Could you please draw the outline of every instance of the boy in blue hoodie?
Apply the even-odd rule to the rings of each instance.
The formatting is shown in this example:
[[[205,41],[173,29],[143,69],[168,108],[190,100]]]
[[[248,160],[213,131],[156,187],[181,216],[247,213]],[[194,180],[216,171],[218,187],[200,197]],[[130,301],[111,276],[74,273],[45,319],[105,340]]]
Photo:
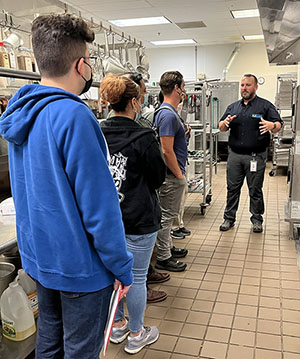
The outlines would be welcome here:
[[[106,143],[94,115],[78,96],[88,90],[92,82],[92,73],[87,43],[94,41],[94,34],[83,20],[68,14],[54,15],[40,16],[33,21],[32,30],[33,49],[42,78],[40,85],[27,85],[20,89],[10,101],[6,111],[0,120],[0,134],[9,142],[9,157],[11,186],[16,209],[17,235],[23,266],[26,272],[36,280],[39,300],[39,316],[36,358],[98,359],[103,342],[103,335],[112,288],[121,282],[124,286],[123,295],[127,292],[132,282],[132,255],[127,252],[123,225],[117,192],[108,167]]]

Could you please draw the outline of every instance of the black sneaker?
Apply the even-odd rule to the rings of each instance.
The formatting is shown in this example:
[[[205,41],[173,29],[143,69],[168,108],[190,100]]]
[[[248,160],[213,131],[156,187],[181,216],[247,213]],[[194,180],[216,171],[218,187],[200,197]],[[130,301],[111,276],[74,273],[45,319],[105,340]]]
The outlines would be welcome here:
[[[170,234],[173,239],[184,239],[185,237],[185,236],[180,230],[180,229],[176,230],[171,230]]]
[[[162,261],[157,260],[156,265],[155,263],[155,268],[169,271],[174,272],[181,272],[185,270],[187,265],[188,264],[178,261],[172,257],[169,258],[169,259]]]
[[[225,219],[223,223],[221,224],[219,229],[221,230],[219,231],[227,231],[234,226],[234,222],[230,221]]]
[[[171,253],[173,258],[183,258],[188,254],[188,250],[186,249],[176,248],[174,245],[171,249]]]
[[[256,222],[253,222],[253,232],[256,233],[262,233],[263,229],[262,227],[262,223],[258,221],[254,221]]]
[[[191,234],[191,231],[185,228],[186,227],[182,227],[180,228],[179,229],[179,230],[183,235],[188,236]]]

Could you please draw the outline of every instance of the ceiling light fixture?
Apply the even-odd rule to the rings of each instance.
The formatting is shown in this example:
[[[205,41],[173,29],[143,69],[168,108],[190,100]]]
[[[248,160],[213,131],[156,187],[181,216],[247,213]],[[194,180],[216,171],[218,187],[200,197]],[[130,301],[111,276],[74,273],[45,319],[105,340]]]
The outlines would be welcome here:
[[[120,27],[139,26],[153,25],[166,24],[171,23],[166,17],[162,16],[158,17],[153,17],[139,18],[127,19],[111,20],[107,20],[111,23],[116,26]]]
[[[235,18],[242,18],[255,17],[259,17],[259,10],[257,9],[250,9],[246,10],[234,10],[230,11],[234,19]]]
[[[264,35],[242,35],[243,39],[246,40],[262,40],[264,39]]]
[[[155,41],[151,41],[152,44],[157,46],[172,45],[176,45],[191,44],[195,44],[196,42],[195,40],[191,39],[182,39],[180,40],[169,40]]]

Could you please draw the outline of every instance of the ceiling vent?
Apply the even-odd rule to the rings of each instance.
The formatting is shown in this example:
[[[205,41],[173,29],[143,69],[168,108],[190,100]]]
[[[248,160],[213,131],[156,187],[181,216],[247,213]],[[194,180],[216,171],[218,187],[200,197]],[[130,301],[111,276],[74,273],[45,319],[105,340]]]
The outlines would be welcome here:
[[[182,29],[191,29],[202,28],[207,27],[203,21],[196,21],[194,22],[188,22],[176,23],[177,26]]]

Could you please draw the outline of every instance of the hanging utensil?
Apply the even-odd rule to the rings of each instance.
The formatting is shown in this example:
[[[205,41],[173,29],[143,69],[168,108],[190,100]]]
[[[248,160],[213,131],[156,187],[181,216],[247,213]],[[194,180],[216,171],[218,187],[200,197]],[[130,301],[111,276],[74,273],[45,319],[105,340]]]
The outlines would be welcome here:
[[[106,55],[103,61],[104,74],[111,73],[112,73],[116,75],[122,75],[127,72],[126,70],[121,63],[119,59],[110,54],[110,50],[109,41],[108,37],[109,35],[108,31],[105,31],[105,43]]]

